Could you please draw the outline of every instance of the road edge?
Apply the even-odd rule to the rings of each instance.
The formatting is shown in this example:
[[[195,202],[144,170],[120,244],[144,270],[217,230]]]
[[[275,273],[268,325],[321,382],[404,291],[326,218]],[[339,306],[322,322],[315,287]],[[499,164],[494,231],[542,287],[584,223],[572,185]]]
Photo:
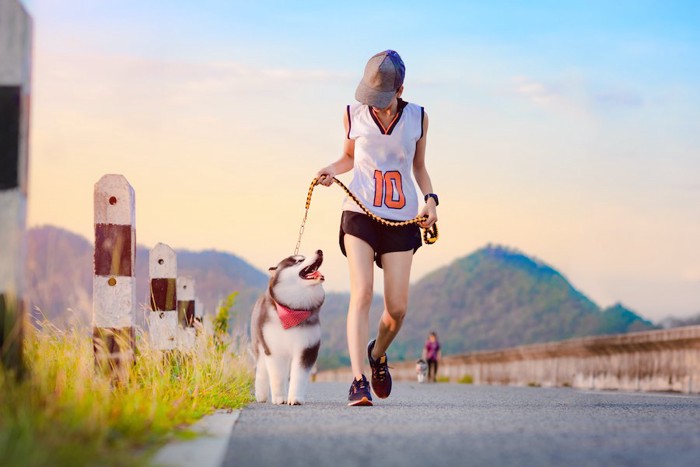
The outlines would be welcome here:
[[[242,410],[220,410],[212,414],[204,417],[189,428],[199,436],[190,440],[177,440],[169,443],[156,452],[151,461],[151,465],[173,467],[190,467],[194,464],[198,467],[220,467],[225,458],[230,436],[234,426]]]

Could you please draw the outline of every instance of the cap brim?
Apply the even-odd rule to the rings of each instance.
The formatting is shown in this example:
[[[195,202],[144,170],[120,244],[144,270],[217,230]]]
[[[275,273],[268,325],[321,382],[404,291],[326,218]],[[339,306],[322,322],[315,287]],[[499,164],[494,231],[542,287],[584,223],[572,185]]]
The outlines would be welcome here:
[[[393,98],[396,94],[396,91],[378,91],[368,86],[361,80],[356,90],[355,96],[356,100],[363,104],[365,104],[376,108],[383,109],[389,106]]]

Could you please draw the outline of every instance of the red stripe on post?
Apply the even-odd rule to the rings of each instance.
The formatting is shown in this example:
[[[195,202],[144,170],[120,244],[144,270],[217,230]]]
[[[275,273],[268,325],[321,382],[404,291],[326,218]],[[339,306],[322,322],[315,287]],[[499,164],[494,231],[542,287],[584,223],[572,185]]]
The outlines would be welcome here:
[[[104,372],[111,374],[117,381],[125,381],[127,377],[128,369],[134,362],[135,334],[135,328],[131,327],[123,328],[103,328],[93,327],[93,350],[95,357],[96,368]]]
[[[20,183],[19,178],[19,161],[21,105],[21,86],[0,86],[0,190],[4,190],[19,187]]]
[[[156,278],[151,280],[150,298],[151,308],[152,311],[168,311],[175,310],[177,301],[176,288],[176,278]]]
[[[95,240],[94,265],[95,275],[102,276],[132,276],[133,267],[132,260],[132,241],[131,234],[132,230],[131,225],[95,224]]]

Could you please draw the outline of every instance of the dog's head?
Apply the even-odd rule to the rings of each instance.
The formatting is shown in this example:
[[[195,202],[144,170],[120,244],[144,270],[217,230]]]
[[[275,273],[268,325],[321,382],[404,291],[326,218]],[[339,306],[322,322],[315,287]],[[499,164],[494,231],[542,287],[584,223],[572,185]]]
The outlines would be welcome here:
[[[315,309],[320,307],[324,301],[325,295],[322,285],[324,278],[319,269],[323,261],[323,253],[320,249],[315,254],[307,258],[301,255],[287,257],[274,267],[268,268],[271,275],[269,286],[270,293],[277,302],[292,309]]]

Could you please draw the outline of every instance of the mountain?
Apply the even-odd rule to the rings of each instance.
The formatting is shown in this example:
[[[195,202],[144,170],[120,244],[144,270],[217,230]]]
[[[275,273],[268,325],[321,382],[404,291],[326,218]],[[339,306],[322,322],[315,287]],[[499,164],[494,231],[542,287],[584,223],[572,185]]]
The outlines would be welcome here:
[[[664,328],[672,328],[679,327],[696,325],[700,325],[700,313],[686,318],[669,317],[661,321],[660,325]]]
[[[84,237],[59,228],[46,226],[27,231],[26,300],[33,316],[41,320],[42,316],[52,321],[56,326],[63,327],[69,323],[86,324],[91,322],[92,301],[93,247]]]
[[[29,229],[27,237],[27,296],[33,315],[40,319],[42,315],[58,326],[64,327],[69,324],[88,325],[92,322],[93,244],[83,237],[57,227],[45,226]],[[214,313],[219,301],[235,291],[239,292],[233,311],[240,321],[247,319],[245,310],[250,309],[267,282],[267,274],[263,273],[235,255],[211,250],[196,252],[176,249],[179,275],[191,275],[195,280],[196,295],[206,312]],[[148,302],[148,248],[137,246],[135,263],[136,295],[141,310],[146,310]],[[137,314],[137,323],[143,323],[142,315]]]
[[[427,275],[411,286],[408,314],[400,334],[392,346],[390,358],[397,360],[418,358],[429,330],[437,331],[445,354],[492,349],[585,336],[631,332],[657,328],[619,303],[603,310],[574,287],[555,269],[516,250],[495,246],[487,246]],[[83,237],[56,227],[45,226],[28,230],[27,298],[32,309],[38,309],[57,326],[64,327],[69,324],[90,325],[92,312],[93,244]],[[233,254],[211,250],[197,252],[177,250],[178,274],[192,276],[196,282],[196,293],[206,313],[213,314],[220,300],[236,290],[239,294],[233,311],[232,325],[242,327],[247,325],[254,302],[267,284],[267,275]],[[321,316],[323,341],[318,367],[325,368],[348,364],[346,336],[346,316],[349,299],[348,293],[327,293]],[[138,246],[136,257],[137,301],[145,312],[148,301],[148,249]],[[376,294],[370,312],[370,333],[374,334],[383,306],[383,298]],[[143,315],[138,315],[136,323],[143,324]]]
[[[487,246],[426,276],[411,287],[408,316],[403,329],[396,341],[396,352],[404,358],[418,357],[430,329],[437,332],[444,352],[448,354],[477,350],[494,349],[577,337],[638,331],[657,328],[653,324],[620,304],[603,310],[570,284],[561,274],[548,265],[512,249],[498,246]]]

